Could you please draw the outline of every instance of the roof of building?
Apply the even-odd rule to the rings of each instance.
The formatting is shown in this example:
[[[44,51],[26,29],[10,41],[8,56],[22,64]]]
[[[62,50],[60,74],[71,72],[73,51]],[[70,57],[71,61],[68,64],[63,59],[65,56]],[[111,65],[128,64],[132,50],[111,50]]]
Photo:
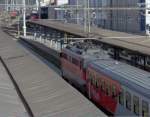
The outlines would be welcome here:
[[[117,38],[116,39],[114,38],[110,39],[106,39],[106,38],[104,39],[99,40],[104,43],[108,44],[122,48],[123,48],[137,52],[142,54],[149,55],[150,55],[150,45],[149,47],[150,43],[150,38],[140,38],[136,37],[132,39],[130,38],[131,39],[119,38],[121,39]]]
[[[148,55],[150,55],[150,38],[147,36],[143,36],[135,34],[131,34],[123,32],[113,31],[105,29],[93,27],[91,27],[91,33],[88,35],[92,38],[95,38],[99,40],[101,42],[112,45],[117,46],[123,48],[129,49],[134,51]],[[87,37],[87,33],[84,32],[84,30],[83,26],[75,24],[68,23],[64,23],[55,21],[40,20],[38,21],[29,21],[32,23],[36,23],[44,26],[49,27],[62,31],[66,32],[83,37]]]
[[[133,90],[135,90],[148,97],[149,99],[150,97],[150,73],[135,67],[129,65],[125,63],[120,62],[113,60],[97,60],[99,61],[95,61],[89,65],[91,66],[97,70],[99,70],[103,72],[109,76],[113,79],[119,82],[123,85],[124,85]]]

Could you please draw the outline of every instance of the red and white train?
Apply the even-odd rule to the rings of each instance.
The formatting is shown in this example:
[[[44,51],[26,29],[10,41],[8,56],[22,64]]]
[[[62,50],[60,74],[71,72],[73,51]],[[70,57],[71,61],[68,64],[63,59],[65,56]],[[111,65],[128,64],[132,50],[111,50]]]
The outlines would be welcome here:
[[[97,46],[92,44],[92,42],[79,42],[68,46],[62,50],[61,57],[61,62],[62,76],[77,87],[86,92],[87,93],[89,98],[105,109],[109,112],[116,116],[137,116],[150,117],[150,73],[139,69],[121,62],[118,62],[112,59],[101,49]]]

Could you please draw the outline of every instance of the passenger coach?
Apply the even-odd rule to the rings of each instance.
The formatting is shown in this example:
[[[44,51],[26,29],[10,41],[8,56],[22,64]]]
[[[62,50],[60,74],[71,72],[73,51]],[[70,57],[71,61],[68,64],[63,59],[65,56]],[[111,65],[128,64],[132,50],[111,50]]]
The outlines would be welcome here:
[[[150,73],[144,71],[126,64],[125,63],[117,62],[114,60],[97,60],[99,61],[94,61],[90,63],[87,69],[87,82],[91,85],[87,85],[88,87],[88,91],[89,97],[96,101],[96,102],[115,115],[122,116],[120,115],[129,116],[137,116],[148,117],[150,116],[149,112],[150,112]]]
[[[149,117],[150,115],[150,73],[134,67],[121,62],[116,61],[110,58],[107,53],[100,48],[100,47],[95,44],[91,42],[78,42],[68,46],[62,50],[61,57],[61,62],[62,76],[66,79],[72,84],[73,84],[82,91],[84,91],[87,95],[88,93],[88,97],[106,110],[114,115],[121,116],[138,116]]]

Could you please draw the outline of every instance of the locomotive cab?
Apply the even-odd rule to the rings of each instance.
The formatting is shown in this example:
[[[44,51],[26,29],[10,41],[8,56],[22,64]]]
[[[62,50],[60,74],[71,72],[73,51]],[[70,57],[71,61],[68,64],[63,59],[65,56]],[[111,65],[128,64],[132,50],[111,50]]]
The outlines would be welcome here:
[[[85,91],[86,91],[87,82],[86,71],[88,65],[91,61],[99,59],[99,56],[103,56],[104,55],[100,54],[101,52],[101,51],[100,47],[97,46],[92,43],[92,41],[86,41],[82,42],[77,42],[73,44],[68,45],[67,47],[62,49],[61,58],[61,64],[62,76],[77,87]]]

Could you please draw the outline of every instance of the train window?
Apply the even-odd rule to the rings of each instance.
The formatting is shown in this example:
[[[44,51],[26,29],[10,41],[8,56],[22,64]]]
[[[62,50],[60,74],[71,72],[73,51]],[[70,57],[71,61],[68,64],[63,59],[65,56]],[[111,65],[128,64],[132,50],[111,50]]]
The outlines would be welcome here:
[[[101,85],[101,90],[104,91],[105,89],[105,82],[106,81],[102,80]]]
[[[148,103],[146,101],[142,101],[142,117],[149,117],[149,112]]]
[[[98,80],[99,78],[98,83],[100,88],[101,88],[102,80],[99,76]]]
[[[82,60],[81,62],[80,60],[80,69],[82,69],[84,65]]]
[[[126,108],[130,110],[131,110],[131,94],[128,92],[126,92]]]
[[[90,78],[91,81],[92,86],[93,84],[93,77],[91,77],[91,80]]]
[[[115,97],[116,95],[116,86],[114,85],[112,85],[112,97]]]
[[[93,74],[93,85],[95,86],[96,81],[95,74]]]
[[[95,86],[97,90],[99,86],[98,82],[98,79],[96,79],[96,81]]]
[[[91,76],[90,71],[88,69],[87,72],[87,76],[89,82],[91,78]]]
[[[135,114],[139,115],[139,98],[135,96],[133,98],[133,110]]]
[[[91,84],[92,82],[93,77],[91,71],[90,73],[90,80]]]
[[[78,65],[79,63],[79,61],[77,59],[73,58],[72,57],[72,62],[74,65]]]
[[[94,75],[95,74],[91,73],[91,84],[94,85]]]
[[[121,93],[119,95],[119,103],[122,105],[124,105],[124,90],[122,89]]]
[[[65,59],[67,59],[67,54],[63,53],[62,52],[62,57]]]
[[[111,82],[107,81],[106,86],[106,95],[110,96],[110,83]]]

